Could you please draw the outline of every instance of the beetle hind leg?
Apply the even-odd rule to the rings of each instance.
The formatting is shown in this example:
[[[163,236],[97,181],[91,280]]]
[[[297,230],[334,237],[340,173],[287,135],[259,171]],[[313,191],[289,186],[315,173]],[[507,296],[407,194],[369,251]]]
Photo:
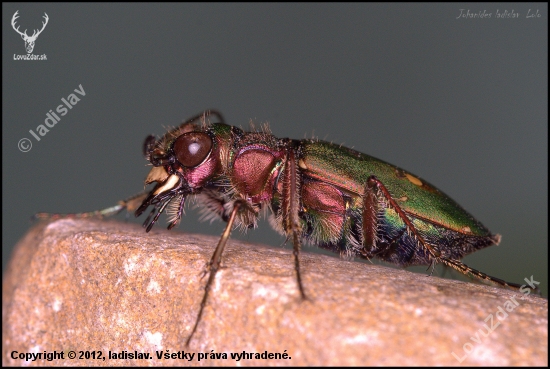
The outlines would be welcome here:
[[[381,208],[388,207],[393,209],[404,223],[407,233],[413,238],[426,250],[430,258],[436,262],[440,260],[441,254],[438,246],[429,242],[421,235],[413,224],[411,220],[395,200],[385,186],[376,176],[372,175],[368,179],[365,186],[365,193],[363,199],[363,217],[362,221],[363,241],[363,256],[374,255],[377,245],[380,220],[379,220]],[[383,206],[379,205],[383,202]]]
[[[471,278],[475,278],[483,282],[488,282],[508,289],[515,290],[520,290],[523,286],[518,284],[504,281],[504,280],[494,277],[488,275],[484,273],[470,267],[460,261],[443,257],[439,259],[444,265],[450,267]],[[535,294],[540,294],[538,287],[534,288],[529,287]]]

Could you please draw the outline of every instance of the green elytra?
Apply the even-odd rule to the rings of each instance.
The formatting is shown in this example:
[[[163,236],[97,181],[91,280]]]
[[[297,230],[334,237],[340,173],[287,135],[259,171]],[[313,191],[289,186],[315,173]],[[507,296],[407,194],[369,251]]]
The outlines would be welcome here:
[[[303,149],[304,163],[307,168],[306,175],[332,184],[360,196],[364,195],[364,185],[370,176],[374,174],[390,191],[393,198],[400,199],[399,204],[403,210],[412,215],[419,217],[455,231],[485,237],[490,236],[489,231],[479,222],[452,199],[426,181],[395,166],[373,157],[344,147],[320,141],[310,143],[306,142]]]

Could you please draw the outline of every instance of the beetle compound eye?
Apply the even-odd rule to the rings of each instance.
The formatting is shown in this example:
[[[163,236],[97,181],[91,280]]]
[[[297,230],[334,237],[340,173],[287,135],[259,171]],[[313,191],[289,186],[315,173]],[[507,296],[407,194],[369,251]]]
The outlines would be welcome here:
[[[207,134],[200,132],[189,132],[178,137],[174,143],[173,150],[178,161],[185,167],[193,167],[198,165],[203,162],[210,152],[212,145],[212,140]]]

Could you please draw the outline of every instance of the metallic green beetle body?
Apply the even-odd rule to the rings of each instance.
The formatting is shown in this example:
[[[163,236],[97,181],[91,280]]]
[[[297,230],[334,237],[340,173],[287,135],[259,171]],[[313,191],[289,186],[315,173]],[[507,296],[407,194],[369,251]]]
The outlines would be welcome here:
[[[267,130],[248,132],[224,123],[220,112],[207,111],[188,120],[159,139],[152,136],[146,138],[143,149],[145,157],[153,167],[144,184],[156,183],[154,188],[108,209],[64,216],[80,217],[113,215],[124,209],[134,209],[137,217],[149,207],[153,208],[144,225],[148,233],[165,209],[171,216],[168,230],[180,222],[187,198],[195,196],[202,211],[228,222],[205,272],[209,275],[195,324],[187,340],[187,345],[196,331],[217,271],[220,266],[222,253],[234,224],[248,229],[255,227],[261,209],[269,209],[271,225],[293,243],[295,268],[300,295],[306,297],[301,279],[299,253],[303,242],[312,243],[339,253],[345,257],[376,258],[402,266],[444,264],[466,275],[514,289],[521,289],[520,285],[503,281],[466,266],[459,259],[472,252],[500,242],[500,236],[493,234],[449,197],[424,180],[391,164],[348,148],[317,140],[278,139]],[[55,218],[61,216],[41,213],[36,218]],[[217,117],[220,123],[209,123],[211,116]]]
[[[481,248],[497,243],[500,236],[493,236],[483,225],[445,194],[422,179],[386,162],[350,149],[322,141],[302,141],[301,148],[300,170],[308,188],[308,180],[329,185],[341,193],[345,211],[341,213],[325,213],[309,216],[310,228],[321,227],[328,223],[341,225],[342,234],[320,237],[316,241],[322,246],[352,256],[376,257],[403,266],[431,263],[429,253],[421,247],[416,247],[417,241],[406,230],[407,226],[392,207],[381,197],[377,217],[377,235],[374,244],[365,244],[358,226],[362,224],[363,210],[362,198],[365,194],[365,185],[370,177],[374,175],[387,189],[392,197],[414,225],[417,231],[439,249],[442,255],[449,258],[458,259]],[[309,205],[304,204],[307,211]]]
[[[501,236],[493,234],[449,197],[424,180],[398,167],[348,148],[317,140],[278,139],[265,128],[261,131],[246,132],[237,127],[226,125],[218,112],[206,112],[189,120],[166,134],[158,141],[151,136],[146,141],[144,151],[146,157],[154,167],[146,183],[157,182],[157,186],[150,192],[136,212],[137,217],[150,205],[153,209],[143,226],[149,230],[166,207],[171,203],[173,216],[169,228],[179,223],[186,197],[196,195],[203,211],[229,222],[209,265],[212,279],[219,265],[222,251],[234,223],[245,229],[255,227],[262,207],[270,210],[270,225],[293,242],[298,286],[301,294],[305,299],[305,294],[301,279],[299,256],[302,242],[310,243],[339,253],[344,257],[377,258],[400,266],[444,264],[472,277],[516,289],[521,287],[487,275],[460,262],[462,257],[482,248],[499,243]],[[197,155],[185,145],[205,147]],[[206,121],[211,114],[223,122],[211,124]],[[209,290],[209,280],[199,315],[199,321]]]

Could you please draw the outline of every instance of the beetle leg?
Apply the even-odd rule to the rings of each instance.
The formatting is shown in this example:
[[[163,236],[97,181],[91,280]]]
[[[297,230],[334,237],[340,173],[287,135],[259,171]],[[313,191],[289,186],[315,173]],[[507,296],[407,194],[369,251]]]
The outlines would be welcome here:
[[[395,211],[405,224],[407,230],[429,253],[431,257],[437,261],[442,256],[436,245],[428,243],[420,233],[416,229],[405,213],[397,203],[384,185],[376,176],[373,175],[368,178],[365,188],[365,192],[363,200],[363,231],[364,245],[375,245],[378,220],[378,196],[382,195],[389,205]]]
[[[452,268],[471,278],[472,277],[493,283],[509,289],[518,290],[522,288],[522,285],[504,281],[504,280],[494,277],[488,275],[484,273],[470,267],[460,261],[452,259],[449,259],[445,257],[441,257],[440,260],[443,264]],[[529,286],[524,286],[531,288],[532,291],[537,294],[540,294],[540,291],[538,287],[532,288]]]
[[[234,202],[232,211],[230,215],[229,219],[216,248],[207,266],[210,273],[206,284],[204,293],[196,320],[193,328],[186,342],[186,346],[188,346],[197,328],[202,316],[207,301],[211,286],[214,281],[216,273],[220,267],[222,254],[230,234],[238,212],[241,207],[245,207],[248,205],[245,201],[239,199]]]
[[[379,195],[383,196],[389,205],[399,216],[405,224],[407,229],[429,253],[432,258],[432,272],[436,262],[441,262],[446,266],[451,267],[456,270],[467,276],[491,282],[500,286],[516,290],[519,290],[522,286],[518,284],[507,282],[498,278],[490,276],[466,265],[460,261],[442,256],[436,245],[430,244],[421,236],[405,213],[393,198],[383,183],[374,176],[371,176],[367,181],[363,203],[363,231],[364,245],[375,245],[377,228],[378,200]],[[538,287],[533,291],[538,294]]]
[[[45,219],[75,218],[91,218],[95,217],[99,218],[108,217],[116,215],[125,209],[130,212],[134,211],[148,195],[149,192],[143,192],[121,201],[116,205],[105,209],[88,212],[78,213],[61,214],[51,213],[36,213],[33,217],[32,215],[32,220]]]
[[[299,258],[301,247],[301,235],[302,231],[300,223],[299,212],[300,205],[299,202],[299,196],[301,180],[298,174],[298,170],[296,156],[295,148],[291,140],[288,146],[288,156],[284,171],[283,193],[282,200],[282,210],[283,228],[287,234],[287,239],[292,236],[293,244],[293,252],[295,263],[295,269],[297,278],[297,282],[300,293],[302,299],[306,299],[301,277]]]

